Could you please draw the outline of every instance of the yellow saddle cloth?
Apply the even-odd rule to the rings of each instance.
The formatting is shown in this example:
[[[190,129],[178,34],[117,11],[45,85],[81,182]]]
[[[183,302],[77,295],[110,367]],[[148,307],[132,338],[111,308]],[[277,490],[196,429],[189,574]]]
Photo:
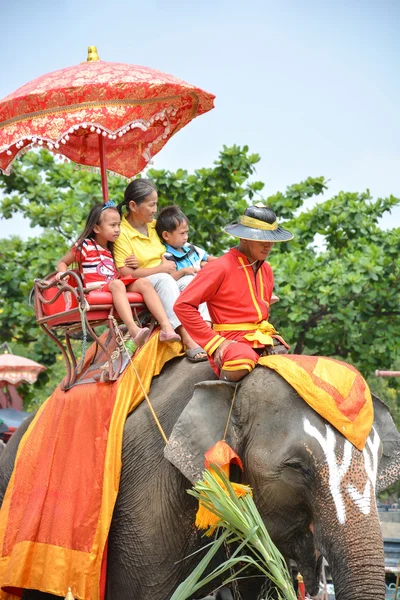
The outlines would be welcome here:
[[[359,450],[363,449],[372,427],[374,416],[372,400],[368,385],[358,371],[349,364],[330,358],[299,355],[273,355],[260,358],[258,364],[274,370],[282,376],[313,409],[346,437]]]
[[[64,597],[71,586],[74,599],[85,600],[99,600],[102,561],[120,481],[123,429],[127,416],[145,398],[133,368],[130,364],[115,383],[91,383],[78,385],[64,393],[59,387],[41,407],[20,443],[13,472],[0,513],[0,600],[22,597],[22,588],[33,589]],[[182,353],[180,343],[159,343],[158,333],[154,333],[144,347],[137,352],[133,361],[147,394],[153,377],[158,375],[166,362]],[[87,365],[91,359],[93,347],[88,350],[85,359]]]

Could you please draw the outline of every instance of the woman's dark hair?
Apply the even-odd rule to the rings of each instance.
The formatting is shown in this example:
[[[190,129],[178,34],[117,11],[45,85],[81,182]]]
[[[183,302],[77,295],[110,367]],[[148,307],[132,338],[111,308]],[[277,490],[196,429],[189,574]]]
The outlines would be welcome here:
[[[105,208],[103,203],[94,205],[88,214],[83,232],[79,236],[75,244],[79,252],[80,257],[79,262],[79,266],[81,266],[82,252],[82,246],[85,240],[85,239],[92,238],[97,234],[94,231],[94,227],[100,224],[103,214],[103,210],[117,210],[117,207],[109,207]],[[107,247],[113,255],[113,242],[107,242]]]
[[[159,237],[163,241],[162,233],[166,231],[170,233],[174,231],[177,227],[183,223],[189,223],[188,219],[178,206],[172,205],[162,209],[157,219],[156,224],[156,230]]]
[[[129,205],[130,201],[134,201],[138,206],[150,195],[155,191],[157,192],[157,189],[155,185],[151,180],[147,179],[140,178],[132,181],[127,187],[124,196],[124,200],[117,207],[118,210],[121,216],[122,214],[122,209],[124,205],[129,212]]]

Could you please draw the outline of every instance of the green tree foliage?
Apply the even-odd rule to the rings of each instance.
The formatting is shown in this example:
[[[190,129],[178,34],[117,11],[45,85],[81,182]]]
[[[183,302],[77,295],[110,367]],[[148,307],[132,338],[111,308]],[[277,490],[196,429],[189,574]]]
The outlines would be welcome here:
[[[248,147],[224,147],[213,167],[200,169],[191,174],[181,169],[174,173],[163,170],[149,170],[146,175],[155,181],[159,190],[159,205],[178,204],[187,215],[191,225],[191,240],[217,256],[236,241],[221,232],[225,224],[238,218],[249,202],[263,202],[273,207],[281,223],[295,234],[289,243],[276,244],[270,256],[280,302],[272,307],[271,320],[290,344],[293,352],[337,357],[353,364],[374,384],[373,372],[377,369],[392,368],[398,358],[400,315],[398,300],[400,291],[400,229],[385,231],[380,227],[380,217],[400,203],[395,197],[372,199],[369,193],[340,193],[327,201],[322,198],[328,187],[324,177],[310,178],[270,197],[262,197],[263,183],[253,179],[259,155],[249,154]],[[87,170],[76,170],[72,164],[57,162],[51,154],[43,150],[38,153],[28,153],[16,164],[10,177],[0,176],[1,203],[0,214],[7,219],[18,213],[28,219],[31,225],[43,227],[43,233],[24,241],[16,237],[2,240],[0,252],[0,285],[3,293],[0,299],[0,340],[25,345],[25,354],[49,367],[37,386],[24,390],[27,401],[32,402],[35,396],[43,400],[59,381],[60,361],[56,360],[57,348],[36,326],[33,309],[28,300],[34,279],[54,270],[57,260],[71,245],[82,228],[85,217],[93,203],[102,201],[99,175]],[[115,177],[109,177],[110,197],[120,203],[127,182]],[[398,380],[391,380],[390,390],[397,390]]]
[[[400,229],[385,231],[380,228],[379,219],[383,213],[394,207],[400,200],[393,197],[373,201],[368,193],[342,193],[297,215],[291,214],[286,224],[296,238],[285,247],[277,246],[271,255],[271,262],[275,269],[281,300],[275,320],[293,343],[293,351],[297,353],[320,354],[322,350],[325,355],[339,357],[359,365],[366,374],[394,362],[399,344],[400,307],[398,301],[400,286],[400,265],[398,259],[400,244]],[[267,199],[279,215],[287,208],[286,197],[282,203],[278,196]],[[302,183],[297,191],[301,193]]]

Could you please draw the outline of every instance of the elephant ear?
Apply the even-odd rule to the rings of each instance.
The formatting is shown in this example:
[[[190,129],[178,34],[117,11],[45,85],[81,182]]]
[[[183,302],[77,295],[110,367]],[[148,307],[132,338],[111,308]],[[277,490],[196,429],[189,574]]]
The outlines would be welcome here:
[[[373,395],[374,415],[374,426],[380,437],[383,448],[382,457],[379,464],[377,477],[376,492],[382,491],[400,479],[400,434],[395,425],[386,404],[377,397]]]
[[[173,429],[163,455],[176,467],[180,470],[183,475],[193,483],[200,479],[204,468],[204,453],[223,437],[228,417],[230,404],[235,390],[235,384],[218,381],[208,381],[197,384],[191,399],[181,414]]]

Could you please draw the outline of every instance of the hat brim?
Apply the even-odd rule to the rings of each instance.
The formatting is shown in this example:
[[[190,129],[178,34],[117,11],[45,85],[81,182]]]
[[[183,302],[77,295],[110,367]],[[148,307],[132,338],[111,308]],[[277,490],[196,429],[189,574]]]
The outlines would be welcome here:
[[[281,242],[293,239],[293,234],[279,226],[274,230],[267,230],[252,228],[238,223],[229,225],[224,228],[224,231],[233,236],[242,239],[260,241]]]

